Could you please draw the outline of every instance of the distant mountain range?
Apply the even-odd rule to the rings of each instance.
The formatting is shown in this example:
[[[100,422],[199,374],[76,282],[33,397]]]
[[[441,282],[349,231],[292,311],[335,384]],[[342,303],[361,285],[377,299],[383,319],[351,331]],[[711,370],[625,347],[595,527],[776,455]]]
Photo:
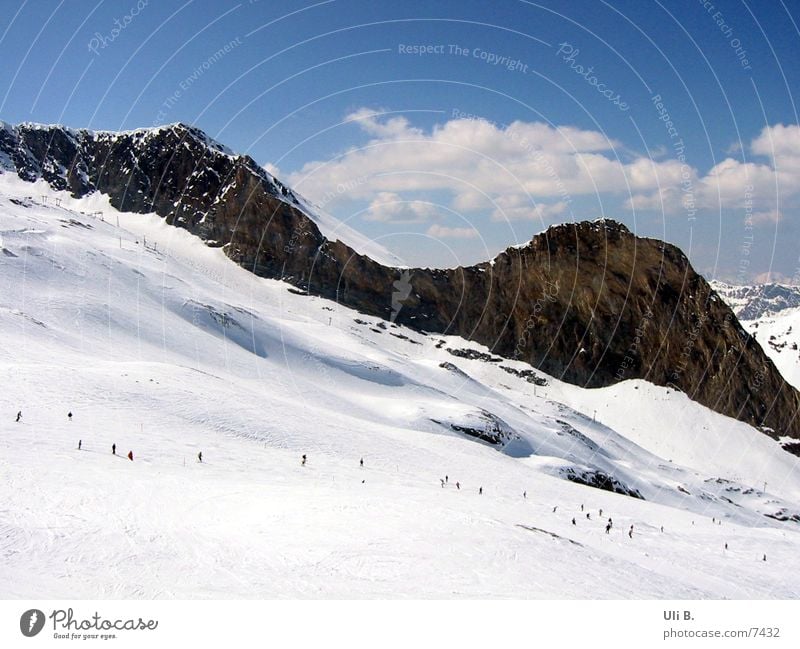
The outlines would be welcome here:
[[[331,299],[370,315],[430,333],[452,334],[486,345],[494,354],[526,362],[557,378],[585,387],[601,387],[637,377],[681,392],[712,409],[754,425],[771,436],[800,438],[800,395],[787,382],[734,314],[678,248],[662,241],[637,237],[622,224],[609,220],[554,226],[522,246],[511,247],[486,263],[450,269],[400,268],[374,259],[384,252],[327,217],[247,156],[236,155],[196,128],[182,124],[116,133],[27,124],[13,127],[3,123],[0,129],[0,167],[30,182],[41,180],[78,198],[101,191],[118,211],[155,214],[201,238],[209,246],[222,248],[229,258],[259,276],[286,281],[301,292]]]
[[[800,288],[778,284],[764,284],[749,286],[734,286],[718,282],[711,282],[712,286],[740,317],[743,325],[756,339],[787,381],[796,388],[800,388]]]
[[[712,287],[734,311],[739,319],[743,321],[751,321],[766,316],[774,315],[785,310],[800,307],[800,287],[774,283],[761,284],[750,286],[734,286],[715,280],[710,282]]]

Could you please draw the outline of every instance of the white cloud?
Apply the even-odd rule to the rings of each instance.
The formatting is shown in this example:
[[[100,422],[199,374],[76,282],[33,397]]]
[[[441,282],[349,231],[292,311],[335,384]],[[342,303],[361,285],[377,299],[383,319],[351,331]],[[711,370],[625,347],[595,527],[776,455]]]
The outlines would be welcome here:
[[[332,160],[310,162],[288,178],[291,185],[313,200],[319,200],[331,189],[354,177],[368,179],[340,200],[371,200],[381,192],[442,191],[449,193],[452,206],[457,210],[483,209],[498,197],[513,194],[539,198],[550,197],[569,203],[572,195],[593,194],[597,191],[626,191],[629,176],[637,189],[655,189],[658,180],[649,163],[624,164],[615,158],[614,149],[620,145],[599,132],[567,126],[558,128],[542,123],[514,122],[503,127],[484,120],[452,119],[427,131],[412,126],[406,117],[360,108],[345,118],[356,125],[371,138],[363,147],[350,149]]]
[[[487,194],[476,191],[465,190],[456,194],[452,202],[453,209],[459,212],[490,211],[493,206],[492,200]]]
[[[768,271],[763,273],[755,275],[753,279],[755,283],[777,283],[789,285],[794,284],[793,278],[777,271]]]
[[[368,221],[374,221],[390,223],[417,223],[426,222],[439,214],[435,204],[425,201],[415,200],[404,200],[395,192],[380,192],[369,205],[363,218]]]
[[[767,156],[777,161],[783,158],[800,158],[800,126],[778,124],[771,127],[765,127],[757,138],[751,143],[751,150],[754,154]]]
[[[437,238],[447,238],[470,239],[478,238],[479,234],[477,230],[473,228],[446,227],[435,224],[429,227],[427,231],[427,235]]]
[[[392,112],[384,110],[377,111],[366,108],[361,108],[346,116],[345,121],[350,121],[357,122],[364,131],[379,138],[385,138],[389,139],[402,136],[406,137],[410,135],[422,135],[422,131],[411,127],[407,119],[402,116],[385,117]],[[384,116],[383,122],[379,119]]]
[[[770,210],[768,211],[752,213],[752,219],[755,224],[775,224],[783,220],[783,215],[781,211],[777,210]]]
[[[273,177],[280,178],[281,176],[281,170],[275,165],[268,162],[264,164],[263,163],[262,168],[272,175]]]
[[[759,135],[750,143],[749,150],[753,155],[768,158],[768,162],[741,161],[730,157],[723,159],[701,177],[695,169],[691,169],[688,180],[683,175],[684,168],[676,162],[679,174],[666,175],[659,173],[660,186],[655,192],[635,193],[627,202],[628,208],[661,210],[662,200],[665,213],[678,213],[682,208],[682,204],[691,199],[698,209],[715,210],[722,208],[740,209],[745,207],[757,210],[762,223],[769,221],[766,215],[777,214],[775,206],[800,196],[800,125],[778,125],[764,127]],[[664,166],[660,164],[658,172],[664,172]]]
[[[365,179],[349,192],[333,197],[333,201],[372,201],[364,218],[383,221],[423,221],[434,216],[429,203],[404,200],[404,193],[441,192],[455,211],[488,214],[494,219],[547,219],[563,215],[576,197],[614,194],[629,208],[676,214],[689,211],[749,207],[761,214],[773,211],[787,199],[800,193],[800,126],[766,126],[748,147],[757,160],[744,162],[727,157],[704,174],[680,160],[617,154],[623,147],[600,132],[567,126],[554,127],[544,123],[516,121],[507,125],[465,118],[452,119],[427,131],[413,126],[405,116],[362,108],[346,117],[370,137],[364,146],[349,149],[330,161],[311,161],[289,177],[289,183],[314,201],[354,178]]]
[[[735,142],[731,143],[725,151],[726,155],[735,155],[740,154],[743,149],[742,144],[739,140]]]
[[[566,202],[562,201],[550,204],[532,201],[530,198],[517,194],[498,197],[491,215],[492,221],[533,220],[543,222],[555,219],[562,220],[569,207]]]

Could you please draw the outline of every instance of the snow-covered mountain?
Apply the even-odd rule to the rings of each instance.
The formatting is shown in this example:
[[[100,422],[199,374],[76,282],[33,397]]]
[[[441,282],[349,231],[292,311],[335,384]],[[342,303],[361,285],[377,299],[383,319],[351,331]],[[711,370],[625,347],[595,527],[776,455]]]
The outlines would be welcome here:
[[[737,314],[741,320],[744,327],[753,335],[787,381],[797,388],[800,388],[800,287],[776,284],[764,284],[752,286],[734,286],[717,282],[711,282],[712,286]]]
[[[715,280],[709,283],[732,309],[740,320],[747,321],[753,321],[765,316],[772,316],[786,310],[800,307],[800,287],[775,283],[760,284],[751,286],[736,286]]]
[[[0,595],[11,598],[140,597],[517,597],[796,598],[800,523],[800,460],[754,428],[691,401],[684,393],[636,379],[593,390],[572,385],[457,336],[428,334],[303,292],[285,282],[259,277],[235,264],[220,250],[153,214],[118,213],[99,192],[82,197],[0,173],[0,374],[3,378],[0,450]]]
[[[44,179],[53,189],[69,191],[76,198],[98,191],[111,195],[113,205],[128,211],[152,211],[167,217],[170,222],[183,227],[197,226],[198,232],[211,246],[215,244],[213,228],[202,226],[211,225],[210,210],[231,200],[228,194],[237,191],[237,176],[248,177],[252,193],[254,180],[265,194],[277,202],[302,211],[329,241],[339,240],[382,263],[398,265],[401,261],[380,245],[306,201],[248,156],[237,154],[196,127],[181,123],[124,131],[98,131],[32,123],[13,125],[0,121],[0,170],[15,172],[25,181]]]
[[[486,263],[449,269],[405,268],[381,262],[341,228],[331,218],[325,218],[247,156],[236,156],[194,127],[184,124],[120,133],[96,132],[53,126],[25,124],[0,128],[0,145],[5,167],[27,182],[41,181],[78,199],[103,194],[113,208],[128,212],[157,214],[169,224],[188,231],[258,277],[287,281],[303,293],[324,297],[368,315],[424,333],[454,334],[484,345],[500,357],[524,361],[532,367],[581,387],[607,387],[634,377],[679,390],[716,411],[756,426],[777,440],[785,436],[800,440],[800,393],[790,386],[724,303],[679,249],[665,242],[636,236],[620,223],[608,219],[555,226],[534,237],[527,245],[511,247]]]

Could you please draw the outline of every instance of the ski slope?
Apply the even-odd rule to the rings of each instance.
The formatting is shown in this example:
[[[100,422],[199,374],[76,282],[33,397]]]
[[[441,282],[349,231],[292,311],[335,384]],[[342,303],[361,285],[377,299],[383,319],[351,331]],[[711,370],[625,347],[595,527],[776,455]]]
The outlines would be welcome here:
[[[455,337],[428,336],[359,314],[332,302],[291,292],[285,283],[256,278],[186,232],[166,225],[158,216],[116,213],[101,195],[78,200],[0,173],[0,527],[0,596],[8,598],[793,598],[799,596],[797,543],[800,539],[800,460],[754,429],[689,401],[681,394],[635,380],[600,390],[584,390],[538,373],[548,384],[535,386],[516,374],[530,367],[494,357],[484,348]],[[639,499],[569,481],[607,475]]]

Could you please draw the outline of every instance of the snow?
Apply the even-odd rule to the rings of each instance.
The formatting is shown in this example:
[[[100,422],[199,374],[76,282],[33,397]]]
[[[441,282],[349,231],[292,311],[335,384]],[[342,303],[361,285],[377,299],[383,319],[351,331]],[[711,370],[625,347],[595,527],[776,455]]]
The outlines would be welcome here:
[[[292,190],[293,196],[297,199],[297,203],[278,197],[304,212],[317,226],[322,234],[330,241],[341,241],[360,254],[365,255],[383,265],[399,268],[406,268],[407,266],[399,257],[380,244],[314,204]],[[272,175],[264,169],[265,174],[274,179]]]
[[[634,380],[601,390],[586,390],[546,377],[548,386],[535,386],[499,368],[530,369],[514,360],[491,363],[454,356],[447,349],[489,350],[453,336],[429,336],[365,316],[329,301],[290,293],[284,283],[256,278],[193,236],[153,215],[116,213],[99,193],[81,200],[0,173],[0,379],[3,384],[0,432],[0,595],[7,598],[222,598],[313,597],[562,598],[798,598],[800,524],[764,515],[800,512],[800,462],[758,431],[694,404],[681,394]],[[641,500],[566,481],[564,471],[605,472],[645,497]],[[498,448],[458,432],[452,426],[504,433]],[[608,515],[615,521],[611,535],[602,532]]]
[[[787,381],[796,388],[800,389],[800,307],[783,309],[774,315],[766,315],[758,319],[741,322],[746,330],[753,335]]]

